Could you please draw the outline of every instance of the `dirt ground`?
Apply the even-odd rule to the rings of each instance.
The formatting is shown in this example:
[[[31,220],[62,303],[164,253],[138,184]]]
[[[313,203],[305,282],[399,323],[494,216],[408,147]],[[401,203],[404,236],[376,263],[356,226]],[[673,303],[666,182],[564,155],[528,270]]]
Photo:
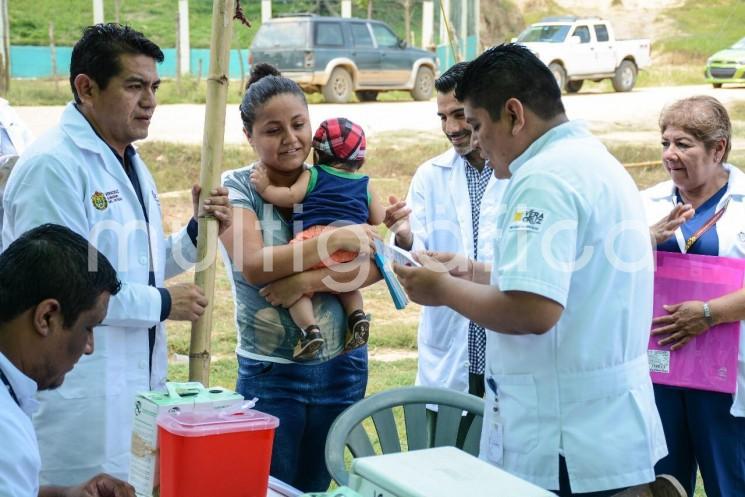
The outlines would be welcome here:
[[[599,90],[584,90],[578,94],[563,96],[569,119],[582,119],[588,122],[592,131],[605,138],[656,143],[656,122],[660,111],[665,104],[686,96],[701,94],[713,95],[726,104],[745,100],[745,89],[733,87],[715,90],[709,85],[658,87],[637,88],[628,93],[603,92]],[[310,113],[313,126],[317,126],[322,120],[330,117],[343,116],[360,123],[370,137],[380,133],[400,130],[439,133],[439,120],[436,115],[436,103],[434,99],[426,102],[386,102],[343,104],[320,104],[310,105]],[[204,105],[179,104],[159,106],[155,112],[150,129],[148,140],[201,144],[203,137]],[[61,106],[45,107],[17,107],[18,114],[31,130],[34,136],[38,136],[57,123],[63,110]],[[226,112],[226,143],[240,144],[245,142],[237,105],[229,105]],[[604,135],[615,133],[619,135],[610,137]]]

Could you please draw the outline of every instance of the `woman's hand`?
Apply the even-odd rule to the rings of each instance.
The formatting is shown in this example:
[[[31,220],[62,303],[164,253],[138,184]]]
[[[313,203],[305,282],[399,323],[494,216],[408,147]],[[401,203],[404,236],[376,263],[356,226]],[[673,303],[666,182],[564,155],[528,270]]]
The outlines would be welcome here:
[[[374,241],[380,237],[375,227],[368,224],[354,225],[346,226],[327,231],[319,241],[319,249],[323,250],[324,242],[329,255],[339,250],[354,252],[364,255],[374,253]]]
[[[658,341],[658,345],[665,345],[672,344],[671,350],[677,350],[681,348],[691,340],[707,331],[710,327],[704,316],[703,302],[699,301],[688,301],[673,305],[664,305],[663,308],[668,312],[668,316],[661,316],[653,319],[652,326],[660,326],[657,328],[653,328],[651,332],[652,336],[665,335],[669,335]]]
[[[262,194],[270,184],[270,181],[263,165],[258,164],[250,171],[250,180],[256,190],[260,194]]]
[[[282,278],[271,283],[262,288],[259,293],[273,306],[281,306],[287,309],[294,304],[305,294],[303,280],[303,273],[298,273]]]
[[[650,227],[650,234],[655,247],[669,238],[670,238],[679,227],[687,221],[692,218],[695,212],[691,204],[686,204],[678,203],[670,212],[669,214]]]

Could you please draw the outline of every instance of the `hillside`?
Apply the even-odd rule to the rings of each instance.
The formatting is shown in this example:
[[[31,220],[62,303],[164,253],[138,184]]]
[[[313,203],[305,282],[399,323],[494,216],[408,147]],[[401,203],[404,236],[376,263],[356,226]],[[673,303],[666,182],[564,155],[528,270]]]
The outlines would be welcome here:
[[[527,25],[549,15],[599,16],[611,20],[619,38],[650,38],[652,42],[652,55],[656,63],[681,64],[701,63],[714,52],[730,45],[745,35],[745,2],[737,0],[514,0],[482,2],[482,22],[481,37],[484,47],[507,40],[516,35]]]
[[[713,52],[729,45],[745,35],[745,2],[738,0],[482,0],[481,40],[484,47],[507,40],[516,35],[527,25],[547,15],[596,15],[610,19],[616,28],[618,36],[623,38],[640,37],[653,39],[653,56],[658,63],[700,63]],[[92,0],[9,0],[10,32],[11,43],[15,45],[49,45],[49,21],[54,21],[56,44],[70,46],[78,38],[81,28],[92,21]],[[118,0],[121,7],[119,19],[143,31],[163,47],[174,47],[176,34],[176,0]],[[372,2],[372,16],[390,24],[399,35],[404,37],[403,0],[353,0],[353,16],[366,17],[368,1]],[[209,47],[212,0],[189,0],[191,45],[195,48]],[[322,14],[336,14],[340,9],[340,0],[273,0],[274,14],[312,11],[318,6]],[[248,48],[260,24],[260,2],[256,0],[242,0],[243,8],[254,26],[249,29],[236,25],[233,48]],[[421,0],[410,0],[412,5],[412,29],[415,42],[421,39]],[[115,0],[105,0],[106,21],[114,20]],[[435,33],[440,31],[436,24]]]
[[[54,21],[56,45],[71,46],[79,37],[82,28],[92,22],[92,0],[9,0],[10,40],[12,45],[49,45],[49,22]],[[120,0],[120,22],[129,24],[146,34],[162,47],[174,47],[176,38],[177,0]],[[192,48],[209,48],[211,23],[212,0],[189,0],[190,39]],[[273,14],[311,12],[319,3],[322,15],[339,14],[340,0],[273,0]],[[251,29],[235,24],[233,48],[248,48],[260,25],[260,0],[241,0],[245,15],[252,23]],[[401,0],[371,0],[373,4],[373,17],[384,21],[391,25],[399,36],[404,37],[403,9]],[[420,40],[421,24],[421,1],[412,0],[412,29],[416,40]],[[353,15],[357,17],[367,17],[367,0],[353,0]],[[104,0],[105,21],[115,21],[115,0]],[[326,9],[327,4],[332,10]]]

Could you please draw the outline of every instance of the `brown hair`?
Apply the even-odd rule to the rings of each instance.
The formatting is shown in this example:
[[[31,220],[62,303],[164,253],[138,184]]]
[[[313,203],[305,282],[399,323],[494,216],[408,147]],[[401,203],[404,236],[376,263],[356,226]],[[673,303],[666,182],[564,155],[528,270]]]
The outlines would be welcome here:
[[[702,141],[708,151],[720,140],[726,140],[725,151],[721,159],[722,164],[727,160],[731,147],[731,122],[726,108],[714,97],[700,95],[682,99],[665,106],[660,115],[659,121],[660,131],[664,132],[668,126],[675,126],[694,136],[697,140]]]

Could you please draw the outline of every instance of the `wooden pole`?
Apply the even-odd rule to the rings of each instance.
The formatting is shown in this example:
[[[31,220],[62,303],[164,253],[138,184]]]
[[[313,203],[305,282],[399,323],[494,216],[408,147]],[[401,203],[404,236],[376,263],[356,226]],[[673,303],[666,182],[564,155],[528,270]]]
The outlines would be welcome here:
[[[246,79],[245,64],[242,51],[240,47],[237,49],[240,68],[241,78],[240,82],[240,86],[238,90],[239,95],[243,95],[245,89]]]
[[[200,199],[200,207],[209,195],[211,190],[219,185],[219,180],[223,158],[223,151],[227,94],[229,78],[229,60],[232,31],[232,20],[235,9],[235,0],[213,0],[212,30],[204,130],[202,150],[200,184],[202,188]],[[205,313],[192,325],[189,367],[189,377],[191,381],[198,381],[208,387],[209,383],[212,319],[214,305],[215,267],[218,237],[218,223],[216,219],[204,215],[200,213],[198,221],[199,227],[199,235],[197,247],[198,261],[195,282],[202,289],[209,300]]]
[[[459,42],[458,41],[454,34],[448,19],[448,13],[442,1],[440,3],[442,18],[445,28],[449,41],[449,43],[455,62],[461,62],[462,60],[460,57],[460,50],[458,47]],[[449,7],[449,1],[448,4]]]

